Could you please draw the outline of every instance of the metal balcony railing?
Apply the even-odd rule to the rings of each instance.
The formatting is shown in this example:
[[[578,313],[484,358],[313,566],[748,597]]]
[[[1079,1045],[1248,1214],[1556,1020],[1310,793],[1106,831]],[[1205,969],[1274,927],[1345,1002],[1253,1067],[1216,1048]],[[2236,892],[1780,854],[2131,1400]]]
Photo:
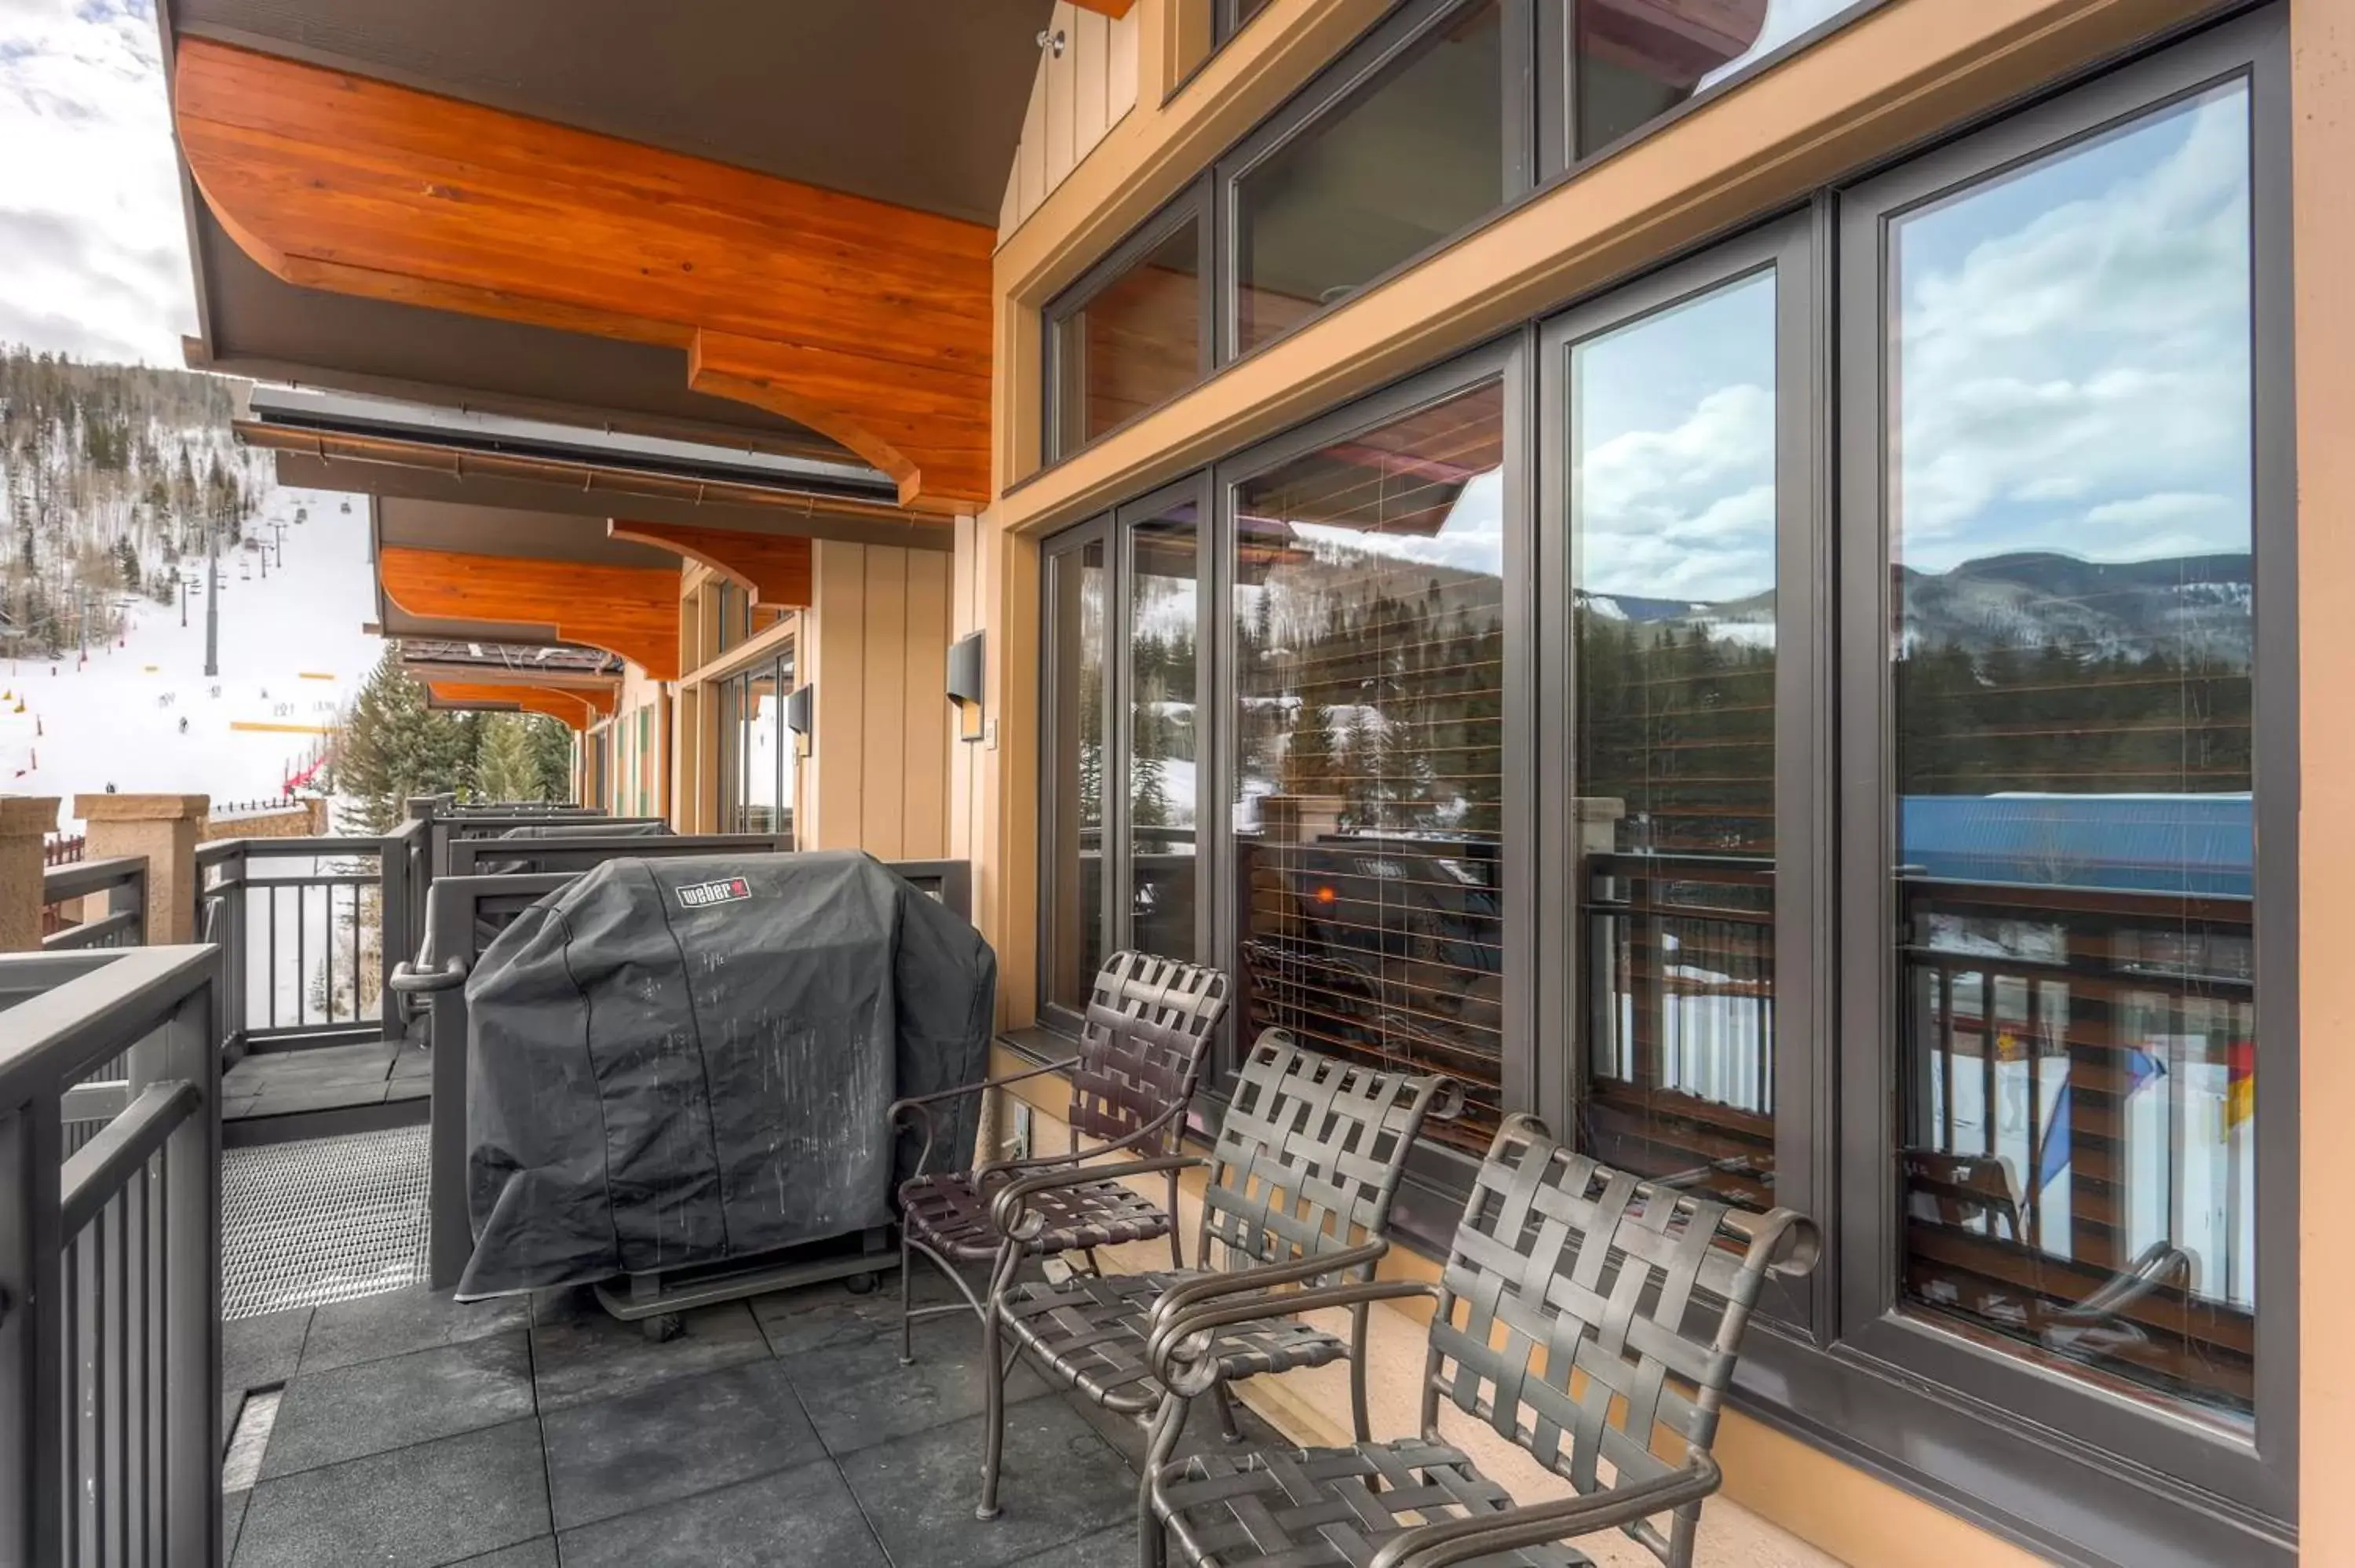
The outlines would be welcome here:
[[[0,1561],[35,1564],[176,1564],[216,1562],[220,1531],[218,1449],[219,1141],[217,956],[210,948],[163,948],[0,957],[0,1003],[7,1022],[0,1054]],[[73,1122],[97,1122],[99,1130],[69,1153],[63,1132]],[[91,1075],[118,1059],[128,1066],[125,1081],[96,1084]]]
[[[384,980],[406,955],[409,884],[405,859],[390,839],[322,837],[224,840],[198,847],[198,935],[223,948],[223,1046],[230,1049],[298,1038],[317,1042],[398,1036],[398,1023],[383,1009]]]
[[[43,881],[43,948],[52,951],[133,947],[144,944],[147,898],[147,867],[144,860],[134,857],[117,857],[96,861],[81,860],[46,867]],[[87,900],[104,896],[104,912],[94,912]]]

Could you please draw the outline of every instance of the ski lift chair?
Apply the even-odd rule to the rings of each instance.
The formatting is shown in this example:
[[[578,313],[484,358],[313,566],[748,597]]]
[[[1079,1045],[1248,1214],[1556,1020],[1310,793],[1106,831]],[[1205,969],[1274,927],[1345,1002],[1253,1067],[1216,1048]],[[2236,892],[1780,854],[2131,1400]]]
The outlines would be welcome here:
[[[1439,1282],[1364,1281],[1268,1296],[1249,1274],[1156,1315],[1147,1355],[1166,1393],[1146,1466],[1139,1560],[1156,1568],[1173,1542],[1186,1563],[1241,1568],[1434,1568],[1476,1561],[1491,1568],[1592,1568],[1569,1541],[1617,1528],[1673,1568],[1689,1568],[1701,1504],[1722,1482],[1710,1448],[1749,1319],[1768,1277],[1800,1277],[1814,1266],[1820,1246],[1813,1223],[1785,1208],[1757,1215],[1608,1169],[1558,1144],[1534,1117],[1506,1118],[1476,1175]],[[1221,1348],[1235,1336],[1266,1330],[1273,1313],[1347,1308],[1361,1317],[1372,1301],[1432,1297],[1418,1436],[1328,1448],[1212,1452],[1172,1462],[1186,1403],[1244,1372]],[[1521,1506],[1440,1433],[1441,1402],[1514,1443],[1575,1490],[1568,1499]],[[1681,1439],[1681,1454],[1656,1453],[1658,1428]]]

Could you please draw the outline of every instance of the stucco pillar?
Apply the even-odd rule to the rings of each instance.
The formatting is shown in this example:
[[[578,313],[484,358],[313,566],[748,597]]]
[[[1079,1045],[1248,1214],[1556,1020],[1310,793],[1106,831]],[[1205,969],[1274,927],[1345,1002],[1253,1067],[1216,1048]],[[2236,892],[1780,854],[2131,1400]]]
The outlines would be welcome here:
[[[147,861],[146,942],[151,945],[187,944],[197,940],[196,907],[197,885],[195,851],[209,811],[208,795],[77,795],[74,812],[88,823],[87,856],[91,859],[134,857]]]
[[[57,797],[0,796],[0,952],[33,951],[40,948],[45,836],[57,827],[59,800]]]

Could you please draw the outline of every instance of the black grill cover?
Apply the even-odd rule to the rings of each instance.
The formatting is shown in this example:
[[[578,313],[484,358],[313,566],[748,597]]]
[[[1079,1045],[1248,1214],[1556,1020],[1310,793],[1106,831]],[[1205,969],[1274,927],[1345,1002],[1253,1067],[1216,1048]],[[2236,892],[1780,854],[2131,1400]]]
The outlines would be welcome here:
[[[890,1130],[886,1111],[894,1098],[975,1082],[985,1075],[996,979],[994,953],[964,920],[861,853],[610,860],[521,915],[482,956],[468,979],[468,1195],[475,1247],[457,1293],[463,1299],[719,1261],[888,1224],[898,1180],[913,1173],[920,1140]],[[944,1107],[940,1126],[948,1169],[970,1162],[977,1096]]]

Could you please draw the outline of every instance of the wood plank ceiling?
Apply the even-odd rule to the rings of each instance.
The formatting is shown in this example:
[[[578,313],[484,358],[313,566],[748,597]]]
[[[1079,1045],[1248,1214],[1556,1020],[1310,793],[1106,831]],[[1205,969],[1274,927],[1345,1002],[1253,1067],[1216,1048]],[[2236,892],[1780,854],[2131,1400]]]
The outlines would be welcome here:
[[[609,694],[601,702],[590,693],[527,685],[433,681],[428,683],[428,692],[436,706],[466,709],[515,710],[542,714],[559,719],[576,730],[586,730],[597,717],[610,716],[613,705]]]
[[[607,526],[610,537],[664,548],[707,566],[743,588],[756,605],[773,608],[808,608],[812,603],[814,546],[808,538],[613,518]]]
[[[678,348],[691,388],[769,408],[830,436],[894,478],[902,505],[940,514],[972,510],[987,500],[991,231],[983,226],[763,175],[201,38],[181,41],[174,77],[176,125],[189,169],[208,207],[240,248],[278,278],[298,285]]]
[[[379,550],[378,570],[384,594],[410,615],[462,622],[485,622],[544,627],[555,640],[606,650],[642,666],[650,679],[667,681],[679,679],[679,575],[674,570],[490,556],[386,546]]]

